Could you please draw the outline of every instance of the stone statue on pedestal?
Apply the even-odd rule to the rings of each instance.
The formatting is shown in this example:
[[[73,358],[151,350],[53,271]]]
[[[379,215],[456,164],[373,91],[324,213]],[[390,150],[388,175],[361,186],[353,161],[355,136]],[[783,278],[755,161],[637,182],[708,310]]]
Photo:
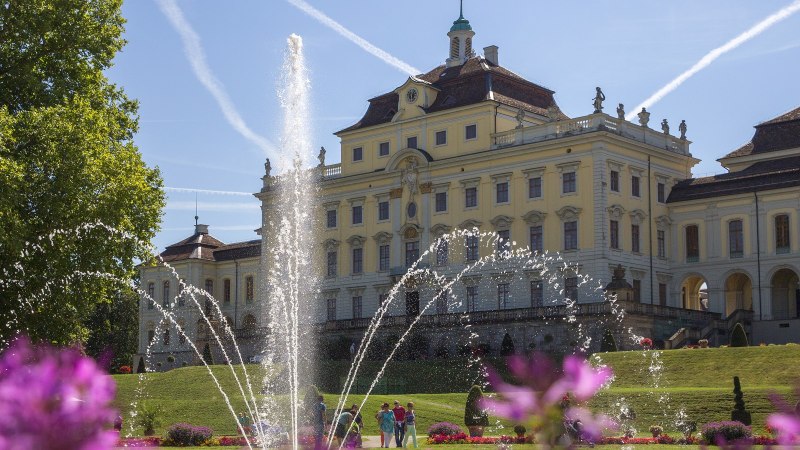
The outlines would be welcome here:
[[[525,117],[525,112],[523,109],[519,109],[517,114],[515,117],[516,121],[517,119],[518,124],[516,127],[517,129],[522,128],[523,128],[523,121]]]
[[[620,102],[616,110],[618,119],[623,120],[625,119],[625,116],[624,105],[621,103]]]
[[[324,147],[325,146],[321,147],[319,154],[318,153],[319,166],[324,166],[325,164],[325,159],[326,151]]]
[[[670,130],[670,128],[667,119],[663,119],[661,123],[661,128],[664,134],[669,134]]]
[[[685,120],[682,120],[679,126],[680,135],[680,139],[685,140],[686,140],[687,125],[686,124]]]
[[[605,99],[605,96],[602,91],[600,87],[596,87],[596,95],[593,101],[594,111],[594,113],[602,113],[602,109],[603,109],[602,103]]]
[[[645,110],[647,109],[643,107],[640,113],[636,114],[638,115],[640,125],[647,128],[649,120],[650,114],[650,113]]]
[[[265,171],[265,175],[266,177],[270,177],[271,175],[271,165],[270,160],[268,157],[264,165]]]

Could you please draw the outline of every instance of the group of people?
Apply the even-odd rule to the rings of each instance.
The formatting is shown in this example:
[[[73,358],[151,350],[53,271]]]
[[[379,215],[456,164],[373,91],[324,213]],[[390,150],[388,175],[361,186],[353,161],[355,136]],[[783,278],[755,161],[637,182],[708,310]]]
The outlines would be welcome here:
[[[409,437],[411,437],[413,447],[418,448],[416,436],[416,415],[413,402],[409,402],[405,408],[396,400],[393,409],[389,409],[389,404],[385,402],[375,416],[380,430],[381,447],[388,448],[394,434],[395,443],[397,447],[407,447]],[[333,437],[337,445],[349,448],[362,448],[362,441],[363,419],[359,411],[358,405],[354,404],[349,410],[344,410],[336,419]],[[315,450],[323,448],[326,422],[326,407],[323,396],[319,396],[313,412],[313,423],[315,439]]]
[[[397,447],[407,447],[408,437],[412,437],[412,443],[414,448],[418,448],[416,436],[416,415],[413,402],[407,402],[407,409],[402,406],[399,401],[395,400],[393,409],[389,409],[389,403],[383,403],[380,411],[378,411],[375,417],[378,423],[380,429],[381,447],[389,448],[393,433]]]

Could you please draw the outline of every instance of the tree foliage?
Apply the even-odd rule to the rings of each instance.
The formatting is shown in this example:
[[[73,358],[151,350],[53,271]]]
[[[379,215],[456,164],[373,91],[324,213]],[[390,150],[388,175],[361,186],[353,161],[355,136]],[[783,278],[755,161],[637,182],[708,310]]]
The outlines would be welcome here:
[[[736,323],[732,331],[730,341],[730,347],[746,347],[749,345],[747,335],[741,323]]]
[[[118,373],[119,368],[125,365],[130,366],[133,362],[133,356],[137,350],[138,320],[138,296],[135,291],[129,289],[119,290],[110,302],[98,304],[85,324],[89,333],[85,348],[87,354],[100,359],[108,355],[111,373]]]
[[[473,385],[468,393],[467,400],[466,399],[464,420],[466,426],[489,426],[488,413],[479,405],[483,395],[481,387],[477,385]]]
[[[97,304],[110,303],[121,287],[118,279],[128,280],[134,274],[136,260],[148,257],[145,249],[136,242],[149,242],[157,229],[164,200],[159,170],[147,168],[132,140],[138,126],[137,103],[127,98],[122,90],[107,80],[103,73],[124,43],[120,0],[17,0],[0,2],[0,299],[0,337],[5,339],[19,332],[56,343],[85,342],[88,336],[87,325]]]

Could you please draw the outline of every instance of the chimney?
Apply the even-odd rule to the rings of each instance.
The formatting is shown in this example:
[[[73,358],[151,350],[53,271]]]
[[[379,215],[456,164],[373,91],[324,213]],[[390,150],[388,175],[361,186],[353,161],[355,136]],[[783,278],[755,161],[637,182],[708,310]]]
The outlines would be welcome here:
[[[208,225],[204,224],[196,224],[195,227],[195,234],[208,234]]]
[[[491,45],[484,48],[484,56],[487,61],[495,66],[499,66],[498,57],[498,46],[494,45]]]

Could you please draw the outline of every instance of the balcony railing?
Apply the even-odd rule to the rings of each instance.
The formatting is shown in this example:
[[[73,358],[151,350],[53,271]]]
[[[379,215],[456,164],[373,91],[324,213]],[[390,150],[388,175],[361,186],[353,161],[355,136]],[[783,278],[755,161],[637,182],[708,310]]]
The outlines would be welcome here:
[[[688,156],[690,141],[624,120],[600,113],[572,119],[552,122],[506,131],[492,135],[493,139],[493,149],[538,142],[599,131],[607,131],[650,145]]]
[[[342,172],[342,167],[340,163],[334,164],[325,166],[322,170],[322,175],[324,179],[336,178],[341,176]]]

